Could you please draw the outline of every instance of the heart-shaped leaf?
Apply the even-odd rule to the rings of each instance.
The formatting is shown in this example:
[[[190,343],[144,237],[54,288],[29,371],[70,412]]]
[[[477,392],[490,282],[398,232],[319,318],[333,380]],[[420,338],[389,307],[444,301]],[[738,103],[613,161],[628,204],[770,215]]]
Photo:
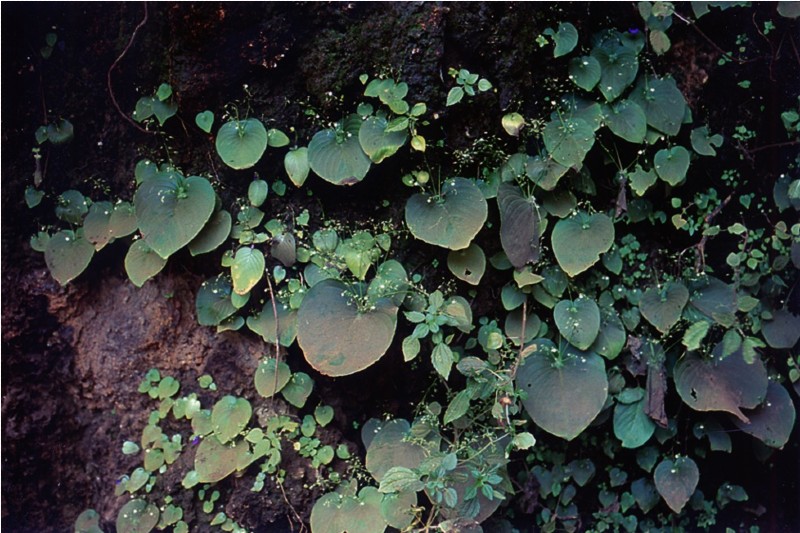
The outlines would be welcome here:
[[[213,188],[205,178],[194,176],[185,179],[177,173],[159,175],[143,182],[139,187],[134,198],[134,203],[139,227],[145,241],[160,256],[165,259],[190,242],[198,235],[212,215],[216,201],[216,197]]]
[[[657,152],[654,158],[654,168],[659,177],[666,182],[674,186],[680,183],[685,179],[690,163],[690,154],[683,146],[675,146],[670,149],[662,149]]]
[[[368,447],[365,463],[367,469],[377,481],[381,482],[385,474],[393,467],[400,466],[411,469],[415,469],[420,465],[427,455],[425,448],[418,443],[411,440],[411,426],[405,419],[395,419],[384,423],[372,437]]]
[[[593,129],[584,119],[572,117],[553,120],[546,125],[543,134],[543,141],[551,157],[557,162],[566,167],[580,168],[585,157],[594,144],[595,138]]]
[[[554,58],[557,58],[567,54],[573,50],[577,44],[578,38],[578,32],[574,25],[568,22],[562,22],[553,36],[553,39],[555,43],[554,54]]]
[[[737,310],[737,293],[734,287],[712,276],[706,276],[690,284],[691,294],[690,300],[691,305],[708,317],[727,328],[732,326],[736,319],[735,314]]]
[[[794,426],[796,415],[794,404],[789,394],[783,386],[774,382],[769,382],[765,400],[757,407],[747,413],[750,422],[746,423],[739,419],[733,419],[734,424],[738,426],[741,430],[757,438],[770,447],[781,449],[788,442]]]
[[[560,220],[556,223],[551,236],[552,248],[559,265],[571,278],[588,269],[598,261],[601,254],[609,250],[614,240],[614,224],[609,217],[601,213],[590,215],[584,212],[580,212],[567,219]]]
[[[295,186],[300,187],[304,184],[310,170],[308,159],[308,149],[305,147],[301,147],[287,152],[284,158],[284,167],[290,179]]]
[[[258,248],[242,247],[235,254],[231,268],[231,274],[234,292],[240,295],[246,294],[260,281],[264,274],[266,266],[263,253]]]
[[[95,246],[96,251],[100,250],[107,244],[113,240],[113,235],[110,226],[111,217],[114,211],[113,205],[109,202],[103,201],[92,204],[87,215],[83,221],[84,237]]]
[[[497,199],[500,213],[501,225],[500,234],[501,244],[509,260],[516,269],[522,269],[526,264],[538,262],[540,253],[540,242],[542,219],[537,206],[533,198],[524,196],[518,186],[502,183],[498,190]]]
[[[214,119],[214,114],[210,110],[206,110],[197,114],[195,118],[195,122],[198,127],[205,132],[210,134],[213,125]]]
[[[591,91],[597,84],[600,80],[602,71],[600,64],[597,59],[591,56],[574,57],[570,62],[569,69],[569,77],[577,86],[587,91]]]
[[[594,47],[591,54],[597,61],[601,68],[601,76],[599,84],[599,90],[608,102],[612,101],[619,97],[636,78],[638,70],[638,62],[636,52],[630,48],[621,43],[617,36],[609,35],[599,45]]]
[[[233,291],[232,285],[230,279],[224,275],[220,275],[203,282],[199,290],[196,300],[196,312],[199,325],[214,326],[218,325],[237,311],[237,307],[233,305],[231,298]]]
[[[383,161],[384,159],[393,155],[405,144],[408,136],[406,130],[386,132],[388,123],[385,118],[373,116],[365,120],[358,131],[359,141],[364,152],[368,155],[372,162],[377,164]]]
[[[720,357],[723,348],[721,343],[714,348],[711,359],[703,359],[693,352],[687,353],[674,367],[674,379],[677,391],[685,403],[697,411],[724,411],[732,414],[746,424],[750,421],[740,408],[753,409],[763,402],[767,391],[768,384],[767,371],[758,356],[751,365],[744,360],[741,349],[726,357]]]
[[[352,374],[370,366],[379,360],[389,347],[393,338],[396,324],[397,306],[389,299],[380,299],[360,308],[353,300],[352,289],[338,281],[324,280],[313,286],[305,297],[298,313],[298,342],[309,364],[323,374],[336,377]],[[352,339],[359,339],[356,344]]]
[[[642,511],[642,512],[647,513],[655,507],[659,501],[659,495],[653,482],[646,478],[641,478],[634,481],[631,485],[631,492],[637,504]]]
[[[159,519],[159,510],[156,505],[141,499],[136,499],[128,501],[119,511],[116,522],[116,530],[120,533],[148,533],[154,529],[158,523]]]
[[[702,126],[692,130],[690,137],[691,144],[694,151],[700,155],[709,156],[716,156],[716,152],[715,147],[720,147],[724,140],[721,134],[710,135],[707,126]]]
[[[271,302],[272,301],[268,300],[261,311],[255,315],[247,318],[247,325],[250,330],[258,334],[263,338],[265,342],[272,344],[276,343],[276,314],[277,316],[277,331],[279,340],[281,345],[288,347],[294,342],[297,332],[297,312],[281,302],[277,302],[274,311]]]
[[[275,359],[271,358],[261,362],[255,374],[255,387],[259,395],[268,398],[281,391],[287,384],[291,377],[291,371],[289,367],[284,361],[277,364]]]
[[[129,278],[135,286],[140,287],[148,280],[160,272],[168,261],[153,251],[146,242],[142,240],[138,240],[132,243],[125,258],[125,268]]]
[[[523,402],[524,407],[538,426],[552,434],[571,441],[584,430],[600,412],[608,396],[608,385],[603,358],[591,352],[582,352],[571,346],[566,345],[559,349],[548,339],[538,339],[523,351],[525,357],[517,375],[517,384],[527,393],[527,397]]]
[[[646,118],[644,112],[639,105],[630,100],[622,100],[616,104],[612,105],[604,115],[605,123],[614,134],[632,143],[640,144],[644,141],[647,129]]]
[[[197,448],[194,461],[194,468],[197,473],[197,483],[214,483],[220,481],[238,469],[239,465],[245,463],[249,448],[248,444],[243,440],[224,444],[220,442],[216,435],[211,434],[204,437]]]
[[[95,247],[83,236],[83,232],[81,228],[77,231],[62,230],[51,236],[45,248],[45,261],[51,274],[61,285],[65,285],[83,272],[89,264],[95,252]]]
[[[777,310],[772,313],[772,319],[762,323],[762,333],[768,345],[777,349],[792,349],[800,338],[800,316],[792,313],[786,310]]]
[[[481,191],[473,181],[457,177],[448,179],[443,183],[441,195],[437,196],[421,193],[413,194],[406,203],[405,218],[410,231],[417,238],[425,242],[454,250],[466,248],[485,223],[488,212],[488,207]]]
[[[289,381],[280,392],[286,400],[288,402],[298,408],[302,408],[305,404],[313,389],[313,381],[310,376],[302,372],[298,372],[292,375]]]
[[[562,300],[554,307],[554,319],[557,327],[562,336],[571,344],[580,350],[587,350],[595,340],[599,331],[601,318],[599,308],[593,299],[585,296],[581,296],[574,301]]]
[[[542,158],[541,156],[528,157],[525,164],[525,173],[536,186],[546,191],[550,191],[554,190],[560,180],[567,172],[569,168],[557,162],[551,157]]]
[[[381,511],[382,496],[375,487],[363,487],[357,496],[353,495],[345,495],[333,492],[324,495],[317,501],[312,509],[310,520],[312,530],[316,533],[381,533],[386,530],[387,523]]]
[[[449,252],[447,259],[448,269],[459,279],[473,285],[478,285],[485,271],[486,263],[486,259],[483,251],[476,243],[471,243],[467,248],[460,250],[453,250]]]
[[[222,445],[231,441],[246,427],[252,415],[252,408],[249,402],[245,399],[227,395],[220,399],[214,406],[212,412],[212,423],[214,433]]]
[[[613,309],[603,308],[601,311],[601,323],[599,332],[590,350],[599,354],[609,360],[613,360],[621,353],[627,342],[627,336],[625,328],[622,321]]]
[[[675,281],[666,283],[662,288],[651,287],[646,290],[639,303],[639,308],[642,316],[664,335],[680,320],[681,314],[689,299],[689,291],[682,283]]]
[[[686,101],[672,78],[660,79],[646,76],[641,78],[628,98],[637,103],[643,110],[647,118],[647,124],[658,131],[674,136],[679,132],[686,109]]]
[[[77,225],[82,224],[84,216],[88,213],[89,206],[89,202],[83,194],[76,190],[66,190],[58,196],[55,211],[56,216],[60,219],[71,224]]]
[[[218,131],[215,144],[217,152],[225,164],[234,169],[240,170],[252,167],[260,160],[266,149],[268,140],[267,130],[259,119],[252,118],[241,120],[232,120],[224,124]]]
[[[188,248],[192,256],[195,256],[213,251],[223,244],[230,234],[232,225],[232,219],[231,214],[224,210],[220,210],[213,214],[207,223],[194,239],[188,243]]]
[[[699,471],[695,462],[690,457],[677,457],[673,460],[667,459],[662,460],[656,468],[654,474],[655,486],[659,493],[670,508],[676,513],[680,513],[693,494],[699,481]]]
[[[655,424],[645,411],[646,396],[643,389],[632,389],[641,393],[635,401],[624,403],[622,401],[622,394],[614,410],[613,422],[614,434],[620,440],[624,448],[637,448],[643,445],[648,441],[655,431]]]
[[[359,141],[359,133],[362,123],[361,118],[357,115],[351,115],[335,128],[322,130],[316,133],[309,144],[307,156],[310,168],[323,179],[336,185],[351,185],[360,181],[366,176],[371,164],[370,159],[363,150]]]
[[[629,181],[632,189],[636,194],[638,196],[643,196],[647,189],[656,183],[658,177],[652,169],[645,171],[641,166],[637,164],[634,172],[627,175]]]

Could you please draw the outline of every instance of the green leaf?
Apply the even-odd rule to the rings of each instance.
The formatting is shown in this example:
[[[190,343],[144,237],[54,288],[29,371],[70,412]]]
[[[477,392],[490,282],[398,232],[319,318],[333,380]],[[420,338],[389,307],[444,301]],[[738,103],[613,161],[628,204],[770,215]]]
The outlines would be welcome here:
[[[473,396],[469,390],[462,390],[453,397],[444,415],[444,423],[445,425],[449,424],[465,415],[469,409],[471,397]]]
[[[769,382],[765,400],[752,411],[748,412],[749,424],[739,419],[733,419],[734,424],[743,431],[757,438],[770,447],[781,449],[788,443],[795,423],[796,415],[794,404],[792,399],[784,387],[774,382]]]
[[[247,425],[252,415],[252,408],[249,402],[245,399],[227,395],[218,401],[214,406],[212,412],[212,423],[214,433],[222,444],[231,441],[242,432]]]
[[[543,222],[543,215],[539,213],[539,208],[534,199],[523,195],[519,187],[511,184],[504,183],[498,188],[497,199],[501,221],[500,236],[501,244],[509,260],[516,269],[520,269],[529,263],[535,263],[539,260],[541,229]]]
[[[284,147],[288,145],[290,141],[287,135],[280,130],[272,128],[267,131],[267,138],[268,146],[276,148]]]
[[[588,122],[580,118],[566,118],[559,120],[555,120],[547,123],[543,132],[543,140],[546,148],[553,159],[560,164],[566,167],[580,168],[586,155],[592,147],[595,140],[594,131]]]
[[[525,119],[520,113],[512,112],[504,115],[501,120],[501,124],[504,130],[510,135],[514,137],[518,137],[522,128],[525,126]]]
[[[605,38],[605,39],[591,51],[591,56],[596,59],[601,69],[601,76],[599,84],[599,90],[608,102],[612,101],[619,97],[636,78],[638,71],[638,62],[636,52],[622,43],[615,37]]]
[[[215,250],[225,242],[231,233],[232,223],[232,219],[231,214],[224,210],[220,210],[213,214],[206,224],[196,237],[189,242],[187,246],[192,256],[201,255]]]
[[[602,71],[600,63],[593,56],[584,56],[574,58],[570,61],[569,70],[569,77],[577,86],[587,91],[591,91],[597,84],[600,80]]]
[[[266,149],[268,141],[268,133],[262,122],[254,118],[249,118],[244,120],[232,120],[224,124],[218,131],[215,144],[217,152],[225,164],[236,170],[251,168],[260,160]]]
[[[367,449],[365,465],[370,474],[380,483],[388,471],[393,467],[403,467],[411,469],[417,469],[428,454],[423,446],[419,444],[419,439],[411,439],[412,428],[406,420],[400,419],[395,419],[386,422],[372,434],[369,444],[364,443]]]
[[[690,457],[677,457],[673,460],[663,459],[656,468],[654,474],[654,478],[656,489],[670,508],[679,514],[694,492],[699,480],[699,471],[695,462]]]
[[[599,354],[609,360],[613,360],[620,354],[627,344],[627,334],[624,326],[621,320],[617,314],[613,309],[601,309],[601,323],[600,330],[596,339],[589,349]]]
[[[654,168],[659,177],[666,182],[674,186],[680,183],[685,179],[690,163],[690,154],[683,146],[675,146],[670,149],[662,149],[657,152],[654,158]]]
[[[670,48],[671,44],[670,40],[666,33],[661,30],[655,29],[650,32],[649,37],[650,44],[657,55],[662,55],[667,52]]]
[[[556,58],[563,56],[571,52],[577,44],[578,38],[578,32],[574,25],[568,22],[559,24],[557,32],[552,37],[555,43],[553,55]]]
[[[431,355],[431,360],[434,367],[438,374],[446,380],[448,379],[450,371],[454,361],[452,352],[449,346],[443,343],[435,345]]]
[[[720,134],[710,135],[707,126],[702,126],[692,130],[690,137],[691,144],[694,151],[700,155],[709,156],[715,156],[717,155],[715,147],[720,147],[723,142],[723,138]]]
[[[694,351],[699,349],[703,340],[709,331],[710,323],[704,320],[702,320],[693,324],[686,330],[682,339],[682,344],[690,351]]]
[[[103,533],[103,530],[99,526],[100,515],[93,509],[85,509],[76,519],[74,526],[75,533]]]
[[[116,521],[116,531],[119,533],[148,533],[154,529],[158,523],[159,517],[159,509],[155,504],[149,503],[141,499],[135,499],[129,501],[119,510]]]
[[[648,441],[655,431],[655,425],[651,418],[645,413],[645,407],[647,400],[642,389],[635,389],[642,393],[638,400],[630,403],[617,403],[614,409],[613,423],[614,433],[616,437],[620,440],[623,448],[637,448],[643,445]]]
[[[198,235],[212,215],[216,201],[214,191],[207,179],[196,176],[192,176],[186,179],[179,175],[162,174],[145,181],[141,184],[135,194],[134,201],[139,228],[145,241],[158,255],[165,259],[190,242]]]
[[[637,164],[634,172],[627,174],[631,187],[637,196],[643,196],[649,187],[655,184],[658,178],[655,172],[651,169],[646,171],[638,164]]]
[[[210,134],[213,125],[214,119],[214,114],[209,110],[205,110],[205,111],[198,113],[195,118],[195,122],[198,127],[205,132]]]
[[[28,208],[33,208],[39,205],[41,201],[44,196],[44,192],[36,189],[34,187],[28,186],[25,191],[24,196],[26,204]]]
[[[69,230],[61,230],[50,237],[45,249],[45,261],[52,276],[63,286],[81,274],[89,264],[95,252],[95,248],[83,235],[83,231],[79,229],[76,233]]]
[[[359,133],[362,123],[361,118],[355,114],[349,116],[334,129],[324,129],[315,134],[308,146],[307,156],[310,167],[315,173],[325,180],[336,185],[351,185],[359,182],[366,176],[371,164],[369,157],[363,150],[359,141]]]
[[[351,302],[350,288],[338,281],[326,280],[315,284],[306,295],[298,313],[298,334],[297,339],[306,359],[312,367],[323,374],[336,377],[356,373],[372,365],[380,359],[389,347],[393,338],[396,324],[397,307],[389,298],[381,298],[362,310]],[[357,344],[352,343],[353,339],[360,339]]]
[[[310,376],[302,372],[298,372],[292,375],[289,381],[280,392],[289,403],[298,408],[302,408],[305,404],[313,389],[313,381]]]
[[[629,142],[639,144],[644,142],[647,130],[646,117],[640,106],[631,100],[622,100],[617,103],[610,106],[610,110],[604,114],[605,123],[613,133]]]
[[[53,123],[48,124],[46,128],[47,134],[47,139],[52,143],[57,145],[66,143],[72,139],[74,135],[74,127],[70,121],[62,118]]]
[[[514,448],[520,450],[526,450],[531,448],[535,445],[536,441],[535,437],[531,433],[527,432],[523,432],[515,435],[511,443]]]
[[[203,438],[196,450],[194,461],[194,468],[197,474],[195,479],[199,483],[215,483],[224,479],[237,470],[240,463],[246,462],[249,451],[249,445],[244,441],[238,441],[224,444],[212,433]]]
[[[237,311],[237,307],[231,302],[231,298],[233,291],[230,279],[223,274],[203,282],[198,292],[196,300],[196,309],[198,324],[206,326],[216,326],[232,315]]]
[[[276,313],[277,315],[277,333],[280,344],[286,347],[290,346],[295,340],[297,333],[297,311],[277,300],[274,310],[271,302],[268,298],[261,311],[255,315],[247,318],[247,325],[250,330],[258,334],[263,338],[265,342],[272,344],[276,343]]]
[[[269,189],[267,182],[260,179],[254,179],[248,187],[248,199],[253,207],[259,207],[263,204],[267,197]]]
[[[447,260],[448,268],[455,277],[472,285],[478,285],[485,271],[486,263],[486,259],[483,251],[476,243],[471,243],[467,248],[460,250],[453,250],[448,253]]]
[[[614,225],[611,219],[604,214],[598,213],[591,215],[582,211],[567,219],[559,220],[554,227],[551,237],[552,248],[559,265],[571,278],[587,270],[599,260],[601,254],[609,250],[614,240]]]
[[[466,249],[483,226],[488,214],[488,207],[481,191],[473,181],[457,177],[444,180],[441,196],[419,193],[410,197],[406,204],[405,219],[410,231],[416,238],[428,243],[454,250]]]
[[[107,244],[113,240],[113,235],[109,225],[114,210],[112,203],[105,201],[93,203],[90,207],[88,214],[83,221],[84,237],[95,246],[95,250],[99,251]]]
[[[323,495],[315,504],[312,509],[310,521],[312,530],[316,533],[382,533],[386,529],[387,523],[381,512],[382,494],[374,487],[363,487],[357,496],[353,495],[344,495],[334,492]]]
[[[403,130],[399,131],[387,132],[387,127],[388,123],[386,119],[381,117],[370,117],[363,122],[358,133],[359,141],[362,149],[369,157],[373,163],[381,163],[384,159],[393,155],[404,145],[408,137],[407,131]]]
[[[669,78],[661,79],[646,76],[641,78],[628,98],[637,103],[644,111],[647,118],[647,124],[653,128],[668,135],[674,136],[679,132],[686,109],[686,102],[673,79]]]
[[[236,251],[233,263],[231,267],[231,274],[234,292],[241,295],[248,293],[263,277],[266,267],[264,255],[259,249],[247,247],[243,247]]]
[[[574,301],[562,300],[554,307],[554,320],[561,335],[571,344],[580,350],[586,350],[593,344],[599,332],[601,318],[598,306],[592,298],[581,296]]]
[[[643,513],[648,513],[659,503],[659,495],[653,482],[646,478],[641,478],[634,481],[631,485],[631,491],[637,504]]]
[[[389,469],[384,475],[380,483],[379,492],[384,493],[406,492],[407,491],[416,492],[423,489],[424,485],[419,479],[419,475],[409,468],[398,466]]]
[[[290,179],[295,186],[300,187],[303,185],[309,173],[308,150],[306,147],[301,147],[295,150],[291,150],[284,156],[284,167]]]
[[[82,223],[84,217],[88,212],[88,202],[85,196],[78,191],[74,190],[67,190],[59,195],[55,211],[56,216],[60,219],[71,224],[78,225]]]
[[[464,95],[464,90],[461,86],[457,86],[450,89],[447,96],[446,106],[451,106],[456,104],[460,102]]]
[[[666,283],[662,288],[651,287],[646,290],[639,303],[639,308],[642,315],[649,322],[662,334],[667,334],[672,327],[680,320],[681,314],[689,299],[689,291],[682,283],[675,281]]]
[[[563,347],[560,351],[550,340],[540,339],[535,341],[523,352],[524,358],[517,375],[517,385],[528,394],[522,403],[537,425],[549,433],[571,441],[584,430],[600,412],[608,396],[608,384],[603,358],[591,352],[582,352],[570,346]]]
[[[334,415],[334,409],[330,406],[325,406],[321,405],[316,408],[314,412],[314,417],[320,426],[324,427],[328,425],[333,419]]]
[[[125,267],[128,277],[135,286],[140,287],[147,281],[160,272],[168,261],[156,253],[142,240],[137,240],[131,244],[125,258]]]
[[[410,336],[404,338],[402,342],[402,350],[405,362],[411,361],[416,358],[420,351],[420,345],[419,340],[415,337],[410,335]]]
[[[287,384],[291,377],[291,372],[289,367],[285,362],[281,362],[276,365],[276,360],[273,358],[262,360],[256,372],[254,378],[255,387],[258,394],[266,398],[270,398],[283,389]]]
[[[724,411],[732,414],[745,423],[749,423],[749,418],[740,410],[756,408],[763,400],[767,392],[768,381],[766,368],[757,356],[751,365],[744,361],[741,349],[727,357],[721,359],[722,343],[714,348],[711,359],[703,359],[693,352],[688,352],[674,367],[674,379],[677,391],[684,402],[696,411]]]

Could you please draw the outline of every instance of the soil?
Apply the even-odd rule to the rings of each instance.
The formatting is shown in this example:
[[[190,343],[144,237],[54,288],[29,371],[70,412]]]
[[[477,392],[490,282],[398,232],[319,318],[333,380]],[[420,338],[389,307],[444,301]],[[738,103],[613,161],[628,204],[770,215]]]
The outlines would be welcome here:
[[[216,332],[196,325],[193,300],[200,283],[213,272],[217,258],[194,261],[180,253],[161,274],[138,290],[127,279],[122,265],[126,246],[116,242],[96,256],[87,272],[63,289],[50,277],[41,255],[31,250],[27,239],[41,225],[52,223],[52,209],[28,210],[22,199],[34,168],[34,130],[49,119],[64,117],[75,123],[76,137],[66,146],[43,150],[46,192],[78,188],[96,200],[132,196],[134,163],[142,156],[158,157],[164,150],[155,136],[138,131],[117,113],[108,88],[109,69],[130,42],[130,48],[111,74],[111,86],[122,110],[132,110],[137,99],[167,80],[177,90],[180,110],[220,109],[233,101],[243,102],[245,84],[254,109],[269,110],[267,120],[286,131],[293,124],[300,140],[317,127],[302,112],[311,106],[323,116],[338,117],[342,101],[357,101],[360,73],[390,72],[402,78],[432,113],[448,113],[438,102],[445,102],[448,67],[459,65],[490,79],[498,90],[475,98],[439,132],[453,151],[472,147],[479,136],[503,144],[497,116],[508,109],[539,116],[547,95],[565,84],[562,67],[535,43],[536,36],[559,20],[573,20],[583,35],[611,25],[621,28],[642,25],[633,4],[610,8],[586,4],[480,3],[102,3],[2,4],[2,176],[2,523],[7,532],[71,532],[76,516],[87,507],[98,510],[104,531],[112,531],[117,512],[127,498],[114,496],[114,486],[139,460],[120,453],[122,441],[137,440],[155,403],[136,389],[147,370],[153,367],[181,381],[182,390],[212,399],[195,381],[207,373],[228,393],[248,397],[256,411],[267,406],[251,387],[252,373],[268,346],[252,334]],[[361,443],[353,424],[384,414],[409,415],[420,386],[398,355],[354,377],[319,382],[315,393],[338,414],[320,438],[327,443],[345,443],[356,453]],[[749,21],[725,14],[724,23],[704,37],[677,23],[671,36],[679,45],[659,60],[662,70],[674,73],[697,114],[706,114],[712,130],[729,134],[739,122],[731,113],[702,108],[710,92],[732,82],[717,66],[718,52],[708,39],[730,49],[737,33],[755,34]],[[283,487],[268,486],[260,493],[250,492],[253,475],[226,480],[226,513],[258,532],[301,528],[321,491],[308,461],[288,451],[282,467],[288,472]],[[315,183],[315,200],[309,202],[304,193],[289,192],[283,210],[308,209],[367,225],[376,199],[407,194],[393,177],[405,170],[390,162],[363,184],[348,190]],[[242,195],[253,173],[224,171],[210,141],[193,126],[194,111],[167,125],[176,164],[190,173],[213,173],[224,201]],[[766,531],[800,530],[800,515],[790,506],[799,489],[797,437],[789,449],[778,456],[753,503],[769,510],[761,522]],[[773,64],[749,62],[738,75],[765,80],[764,118],[792,106],[798,70],[787,51]],[[742,147],[745,168],[760,168],[773,179],[791,154],[791,148],[752,152]],[[758,124],[759,142],[765,145],[785,140],[781,125],[748,116]],[[56,32],[59,40],[49,60],[40,55],[46,33]],[[180,477],[191,467],[191,455],[186,453],[171,475]],[[431,257],[408,257],[423,272],[431,272]],[[490,306],[497,296],[480,293],[478,305]],[[758,467],[747,466],[743,478],[758,478]],[[278,401],[277,408],[295,417],[298,411]],[[477,166],[466,162],[463,175],[477,172]],[[146,12],[146,20],[132,42],[131,36]],[[270,154],[263,168],[281,164]],[[311,372],[298,357],[296,370]],[[753,183],[754,192],[763,193],[769,188]],[[399,222],[402,212],[384,212]]]

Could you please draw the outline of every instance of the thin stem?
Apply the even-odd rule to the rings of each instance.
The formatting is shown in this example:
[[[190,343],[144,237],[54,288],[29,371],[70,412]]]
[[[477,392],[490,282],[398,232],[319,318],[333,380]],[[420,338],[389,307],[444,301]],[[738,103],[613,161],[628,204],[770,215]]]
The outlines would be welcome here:
[[[275,374],[273,387],[273,391],[277,391],[278,385],[280,357],[279,323],[277,308],[269,272],[265,272],[268,288],[275,324],[275,340],[274,344],[275,352]],[[274,393],[271,399],[271,403],[274,399]]]

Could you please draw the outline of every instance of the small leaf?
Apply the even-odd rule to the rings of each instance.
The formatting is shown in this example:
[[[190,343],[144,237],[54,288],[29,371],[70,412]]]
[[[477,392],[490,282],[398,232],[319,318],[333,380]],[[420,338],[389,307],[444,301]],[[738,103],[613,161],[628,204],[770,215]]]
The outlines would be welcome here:
[[[567,219],[560,220],[556,223],[551,236],[552,248],[559,265],[569,276],[573,277],[587,270],[599,260],[601,254],[607,252],[613,243],[615,234],[613,221],[607,216],[601,213],[590,215],[584,212],[579,213]]]
[[[305,147],[301,147],[295,150],[291,150],[284,156],[284,167],[290,179],[295,186],[301,187],[305,181],[309,173],[310,169],[308,161],[308,149]]]
[[[273,357],[261,362],[254,376],[255,386],[257,393],[266,398],[270,398],[285,387],[291,378],[291,371],[289,367],[285,362],[281,362],[276,365],[276,361]]]
[[[702,320],[693,324],[686,330],[682,339],[682,344],[690,351],[698,350],[703,340],[709,331],[710,323],[704,320]]]
[[[195,122],[198,127],[205,132],[210,134],[213,125],[214,119],[214,113],[206,109],[205,111],[198,113],[195,118]]]
[[[569,72],[570,79],[579,87],[587,91],[591,91],[601,79],[601,67],[599,62],[593,56],[583,56],[574,58],[570,61]]]
[[[266,269],[264,254],[256,248],[242,247],[236,253],[231,269],[231,274],[234,292],[241,295],[248,293],[262,278]]]
[[[525,125],[525,119],[521,114],[514,112],[503,115],[501,122],[503,129],[510,135],[514,137],[519,137],[520,131]]]
[[[559,24],[557,32],[552,36],[555,43],[554,57],[557,58],[567,54],[573,50],[577,44],[578,38],[578,32],[574,25],[568,22],[564,23],[563,22]]]
[[[62,230],[51,236],[48,241],[45,250],[45,261],[51,274],[61,285],[65,285],[78,276],[87,268],[95,252],[95,248],[88,240],[83,237],[83,232],[79,229],[76,233],[69,230]]]
[[[288,145],[290,141],[287,135],[280,130],[272,128],[267,131],[267,140],[268,146],[272,147],[277,148],[283,147]]]
[[[689,299],[689,291],[682,283],[675,281],[666,283],[662,288],[651,287],[646,290],[639,303],[639,308],[643,317],[665,335],[679,320],[682,312]]]
[[[582,296],[573,301],[563,300],[554,307],[554,319],[557,327],[562,336],[571,344],[580,350],[585,350],[590,347],[598,335],[601,321],[599,309],[594,300],[586,296]]]
[[[655,469],[654,478],[656,488],[664,500],[675,513],[679,514],[694,492],[699,480],[699,471],[695,462],[690,457],[677,457],[674,461],[669,459],[663,459]]]
[[[535,437],[531,433],[527,432],[523,432],[515,435],[512,441],[512,445],[515,449],[522,450],[526,450],[531,448],[535,445],[536,441]]]
[[[316,408],[314,412],[314,417],[320,426],[324,427],[328,425],[333,419],[334,415],[334,411],[332,407],[325,405],[321,405]]]
[[[482,249],[476,243],[471,243],[466,249],[450,251],[447,258],[447,264],[450,271],[459,279],[473,285],[478,285],[485,271],[486,263],[486,259]]]
[[[685,179],[690,163],[690,154],[683,146],[675,146],[670,149],[662,149],[657,152],[654,158],[654,168],[659,177],[666,182],[674,186],[679,184]]]
[[[227,395],[218,401],[213,408],[211,418],[214,433],[222,444],[229,442],[242,432],[247,425],[252,415],[252,408],[249,402],[245,399]]]
[[[266,149],[268,141],[268,133],[262,122],[254,118],[250,118],[243,120],[232,120],[224,124],[218,131],[215,144],[218,153],[225,164],[234,169],[244,169],[252,167],[260,160]]]
[[[401,466],[396,466],[391,468],[384,474],[379,487],[379,492],[386,494],[398,492],[416,492],[423,489],[424,485],[419,479],[419,475],[412,470]]]
[[[431,359],[433,365],[438,374],[447,380],[453,363],[453,355],[451,349],[447,345],[442,343],[435,346],[432,352]]]
[[[469,409],[472,393],[468,390],[463,390],[456,394],[453,398],[448,406],[444,416],[444,424],[449,424],[465,415]]]
[[[156,253],[142,240],[138,240],[132,243],[125,258],[125,269],[131,282],[137,287],[141,287],[145,282],[153,277],[161,271],[168,261]]]
[[[456,104],[460,102],[464,95],[464,88],[457,86],[452,88],[449,92],[447,96],[446,106],[451,106]]]
[[[281,391],[286,401],[298,408],[302,408],[313,390],[313,381],[310,376],[302,372],[299,372],[294,374],[287,384]]]

